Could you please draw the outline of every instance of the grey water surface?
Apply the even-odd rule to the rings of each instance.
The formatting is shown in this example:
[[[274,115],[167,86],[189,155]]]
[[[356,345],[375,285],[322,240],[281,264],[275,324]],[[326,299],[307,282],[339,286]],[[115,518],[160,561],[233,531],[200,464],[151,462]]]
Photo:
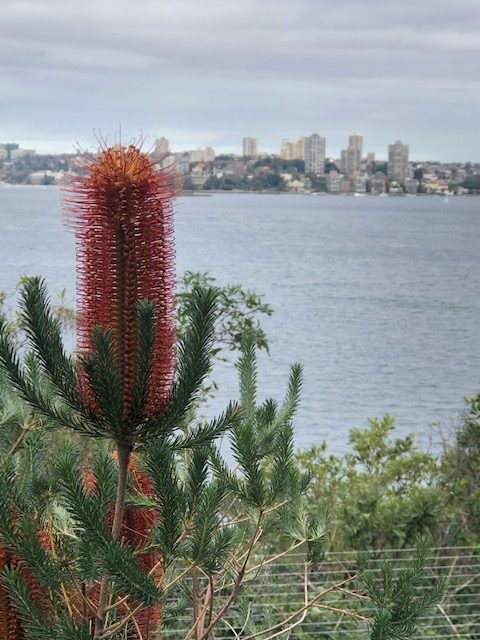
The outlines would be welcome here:
[[[414,431],[423,447],[432,441],[432,422],[447,428],[457,420],[465,396],[477,392],[480,387],[480,261],[479,257],[480,199],[473,197],[452,198],[430,197],[352,197],[285,195],[216,194],[210,197],[184,197],[176,206],[177,273],[187,270],[208,271],[222,284],[237,283],[264,295],[276,312],[264,322],[270,340],[272,356],[260,358],[259,376],[260,396],[284,394],[290,362],[299,361],[304,364],[305,378],[302,401],[295,424],[297,446],[302,447],[327,440],[333,453],[348,450],[348,429],[365,426],[368,418],[390,413],[396,417],[398,435]],[[66,287],[68,301],[73,302],[75,283],[75,239],[62,226],[57,188],[0,188],[1,257],[0,290],[13,294],[20,274],[40,274],[46,277],[52,295]],[[214,375],[221,389],[210,411],[220,410],[238,392],[233,365],[221,363]]]

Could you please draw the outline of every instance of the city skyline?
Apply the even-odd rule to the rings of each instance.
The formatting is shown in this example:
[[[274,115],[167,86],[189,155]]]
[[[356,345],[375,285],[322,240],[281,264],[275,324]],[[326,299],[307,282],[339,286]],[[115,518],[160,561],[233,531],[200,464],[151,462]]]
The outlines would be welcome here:
[[[174,152],[165,136],[159,137],[149,151],[153,160],[175,167],[178,174],[182,176],[185,191],[203,190],[210,191],[246,191],[372,195],[401,194],[418,195],[460,195],[480,193],[480,163],[462,163],[418,162],[409,159],[410,147],[399,139],[388,146],[388,162],[380,160],[371,152],[364,153],[363,135],[357,132],[349,135],[347,148],[342,150],[340,158],[327,158],[325,153],[326,139],[316,133],[302,137],[295,141],[283,140],[279,154],[271,155],[258,151],[258,139],[245,136],[242,141],[242,154],[230,155],[216,154],[212,147]],[[21,149],[16,143],[0,143],[0,185],[11,184],[43,185],[64,184],[67,174],[78,170],[77,155],[37,155],[34,149]]]
[[[263,150],[275,153],[282,138],[294,139],[300,131],[317,131],[328,140],[329,155],[337,155],[345,146],[344,131],[361,130],[371,151],[383,154],[391,139],[408,140],[418,160],[477,161],[480,138],[477,124],[480,95],[476,60],[479,49],[480,5],[476,0],[425,0],[421,2],[386,3],[380,0],[345,0],[341,4],[318,0],[248,0],[238,3],[210,0],[145,1],[140,12],[136,5],[125,0],[103,3],[66,3],[61,0],[7,0],[2,4],[0,68],[0,137],[40,151],[71,152],[76,141],[90,149],[94,144],[93,128],[112,134],[121,125],[129,138],[141,133],[166,136],[179,148],[212,146],[220,152],[236,152],[238,141],[247,135],[260,138]]]
[[[338,148],[332,151],[328,138],[317,131],[308,134],[300,135],[294,133],[291,138],[285,137],[269,147],[262,145],[262,136],[245,135],[235,142],[227,146],[215,145],[207,140],[205,145],[188,143],[182,146],[171,140],[165,133],[157,136],[139,131],[136,135],[129,136],[123,132],[122,139],[126,141],[143,138],[145,147],[155,148],[157,141],[166,140],[169,144],[169,152],[177,154],[208,150],[207,155],[211,155],[211,151],[215,151],[215,155],[249,155],[243,153],[246,140],[255,142],[258,154],[276,155],[282,157],[289,157],[284,156],[286,145],[290,145],[292,159],[297,158],[299,145],[302,150],[302,157],[304,152],[303,146],[305,139],[313,135],[319,135],[325,142],[325,159],[336,159],[341,161],[343,154],[349,150],[350,144],[345,145],[345,140],[349,141],[352,135],[360,135],[365,143],[365,136],[359,133],[349,134],[343,132],[335,137],[341,141]],[[9,139],[2,132],[0,127],[0,141],[18,144],[21,149],[35,149],[37,154],[46,155],[76,154],[80,150],[92,151],[96,149],[98,132],[92,130],[90,143],[82,144],[78,142],[72,143],[69,148],[56,148],[54,143],[47,141],[35,147],[35,140]],[[392,133],[382,146],[373,149],[373,145],[363,144],[360,157],[365,157],[369,154],[373,154],[377,161],[387,162],[389,157],[389,147],[402,137]],[[448,153],[441,157],[430,156],[417,152],[413,145],[409,143],[410,151],[410,161],[421,162],[469,162],[476,163],[480,162],[480,151],[477,158],[454,159]],[[106,137],[113,142],[116,138],[118,132],[114,132]],[[199,157],[196,161],[209,161]],[[343,137],[343,146],[341,142]]]
[[[144,148],[150,148],[150,153],[157,157],[169,154],[180,155],[187,153],[192,156],[192,162],[208,162],[221,155],[233,155],[239,157],[252,155],[259,157],[263,155],[276,156],[285,159],[305,159],[305,154],[309,154],[308,140],[315,137],[317,149],[316,154],[320,156],[317,162],[317,167],[327,160],[335,160],[341,163],[342,171],[348,175],[357,171],[361,160],[368,160],[370,156],[378,162],[388,162],[392,146],[402,141],[392,135],[381,151],[377,152],[364,144],[365,136],[361,133],[355,132],[343,137],[349,141],[345,148],[340,150],[336,153],[330,153],[328,140],[316,131],[290,140],[285,138],[278,143],[276,148],[272,150],[265,149],[261,144],[261,138],[250,136],[243,136],[237,143],[228,150],[209,145],[203,146],[187,145],[181,148],[164,135],[154,136],[144,136]],[[95,143],[90,148],[73,145],[70,150],[52,151],[44,151],[40,148],[33,149],[15,140],[8,140],[0,138],[0,147],[4,147],[7,143],[19,147],[22,153],[29,152],[41,155],[75,155],[80,152],[96,150]],[[412,145],[404,144],[408,149],[407,155],[410,162],[458,162],[462,163],[469,162],[477,164],[480,160],[471,160],[459,161],[449,158],[442,160],[433,157],[427,158],[420,158],[411,153]],[[118,133],[108,137],[113,144],[117,139]],[[123,141],[130,141],[125,135]],[[312,172],[318,172],[314,167]],[[249,149],[252,153],[246,153]]]

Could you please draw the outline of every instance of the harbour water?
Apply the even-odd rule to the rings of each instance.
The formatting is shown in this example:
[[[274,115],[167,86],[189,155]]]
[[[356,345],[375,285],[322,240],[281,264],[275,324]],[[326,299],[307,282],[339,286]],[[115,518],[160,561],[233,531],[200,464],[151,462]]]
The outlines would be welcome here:
[[[480,264],[478,248],[480,225],[480,198],[397,197],[371,198],[287,195],[216,194],[211,197],[192,197],[180,199],[176,208],[177,271],[207,271],[223,284],[238,283],[263,295],[276,312],[264,322],[271,345],[271,355],[260,357],[259,377],[260,395],[283,395],[291,361],[303,362],[305,375],[302,401],[295,424],[298,447],[327,441],[333,453],[347,450],[349,428],[365,426],[367,418],[389,413],[397,418],[398,435],[416,431],[419,442],[426,447],[437,437],[429,424],[438,422],[447,430],[458,418],[465,396],[477,392],[480,386]],[[0,290],[12,295],[20,274],[40,274],[46,277],[52,295],[66,287],[68,301],[73,302],[75,283],[74,237],[62,227],[58,190],[54,188],[0,188],[1,253]],[[236,374],[231,364],[221,364],[214,375],[221,387],[210,411],[222,408],[236,393]]]

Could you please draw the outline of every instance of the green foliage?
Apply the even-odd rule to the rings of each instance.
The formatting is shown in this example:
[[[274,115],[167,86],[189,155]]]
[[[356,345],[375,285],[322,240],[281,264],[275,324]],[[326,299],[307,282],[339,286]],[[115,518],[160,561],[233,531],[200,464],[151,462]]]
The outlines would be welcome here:
[[[148,300],[138,301],[136,306],[137,310],[139,349],[137,356],[136,377],[134,393],[134,414],[138,419],[142,413],[142,409],[145,405],[148,391],[148,382],[151,371],[153,347],[154,343],[154,329],[155,307]]]
[[[255,163],[255,168],[268,167],[275,171],[287,171],[294,169],[297,171],[302,172],[304,171],[305,164],[303,160],[299,159],[291,159],[287,160],[275,157],[270,156],[265,158],[258,159]]]
[[[432,582],[426,569],[428,556],[432,542],[429,537],[418,537],[414,555],[409,566],[394,572],[393,565],[388,563],[383,564],[379,572],[361,570],[363,583],[367,594],[375,606],[373,618],[370,624],[370,640],[407,640],[415,634],[420,617],[429,611],[443,596],[446,586],[445,580],[441,580]]]
[[[165,567],[169,565],[182,533],[182,515],[184,507],[184,495],[179,481],[174,453],[164,440],[158,439],[147,446],[144,463],[152,481],[156,494],[156,500],[161,511],[162,517],[155,531],[155,542],[164,559]]]
[[[111,454],[106,447],[98,447],[96,451],[92,464],[92,472],[95,479],[95,483],[93,491],[95,498],[99,501],[102,512],[106,516],[109,504],[112,504],[115,496],[118,479],[118,471]]]
[[[373,174],[377,172],[383,172],[386,176],[388,172],[388,163],[386,162],[380,162],[376,161],[378,162],[373,162],[370,169],[371,173]]]
[[[294,458],[293,420],[301,392],[302,370],[299,364],[292,365],[284,400],[259,399],[256,353],[269,346],[257,316],[272,313],[259,297],[238,287],[215,288],[206,274],[186,274],[180,304],[176,376],[170,402],[162,414],[146,417],[144,407],[151,356],[153,307],[145,301],[137,304],[139,341],[134,417],[123,416],[122,379],[115,362],[110,328],[94,329],[92,354],[77,361],[65,353],[61,338],[61,326],[40,279],[24,280],[20,320],[31,351],[20,350],[10,322],[3,321],[0,328],[0,359],[5,374],[0,386],[0,448],[6,459],[0,467],[0,544],[18,557],[48,596],[48,617],[33,600],[22,572],[7,567],[2,580],[32,638],[84,639],[93,637],[88,614],[80,622],[70,611],[95,585],[104,587],[110,606],[106,624],[113,640],[135,632],[120,603],[127,602],[129,610],[166,604],[163,624],[175,624],[174,617],[186,612],[197,624],[197,639],[205,640],[224,619],[245,630],[279,625],[272,612],[260,623],[241,616],[250,590],[269,555],[286,556],[294,550],[304,554],[308,569],[322,560],[333,511],[336,548],[404,546],[431,526],[440,508],[435,501],[439,466],[433,458],[416,450],[412,437],[392,441],[393,420],[371,421],[369,430],[351,432],[353,453],[340,459],[317,449]],[[375,613],[371,626],[372,639],[405,638],[412,633],[419,615],[442,594],[441,586],[429,588],[420,599],[414,589],[425,581],[426,541],[422,541],[411,568],[395,575],[391,567],[383,567],[381,583],[367,571],[363,581]],[[205,384],[215,358],[238,349],[239,400],[210,422],[195,419],[195,410],[205,393]],[[82,404],[77,390],[79,368],[90,378],[100,411],[96,414]],[[97,438],[86,459],[64,428]],[[475,426],[457,441],[467,456],[476,452]],[[214,440],[227,435],[235,466],[230,470]],[[119,504],[125,513],[116,535],[111,524]],[[127,451],[127,459],[134,450],[134,468],[119,459]],[[144,562],[149,553],[156,559],[157,572]],[[479,416],[472,402],[471,426]],[[119,462],[111,457],[112,444],[118,449]],[[280,620],[287,614],[278,608]]]
[[[136,560],[134,555],[127,545],[122,544],[115,540],[109,540],[101,547],[101,554],[99,557],[101,566],[104,570],[102,574],[112,578],[116,589],[120,590],[120,594],[128,594],[128,598],[134,602],[140,602],[148,607],[160,602],[162,595],[162,590],[156,585],[153,577],[148,573],[143,570]]]
[[[252,175],[239,175],[225,174],[220,177],[213,175],[209,177],[203,186],[203,190],[220,190],[231,191],[235,190],[250,191],[259,191],[280,192],[286,190],[285,182],[279,172],[266,167],[266,170],[258,170]],[[194,186],[190,176],[185,179],[186,188],[192,189]]]
[[[147,440],[156,435],[164,437],[173,433],[176,429],[181,428],[201,393],[202,384],[211,367],[211,354],[216,314],[216,291],[212,289],[203,289],[196,287],[188,301],[186,313],[190,320],[188,327],[180,336],[177,343],[177,375],[167,409],[153,421],[143,421],[136,426],[136,437],[140,440]]]
[[[11,451],[18,439],[26,437],[25,431],[29,428],[33,428],[33,422],[31,413],[28,409],[14,393],[9,387],[5,378],[0,370],[0,456],[6,456]]]
[[[57,637],[52,625],[48,621],[48,617],[44,611],[37,607],[33,601],[25,581],[20,574],[19,570],[11,569],[6,568],[2,577],[2,583],[7,592],[15,603],[16,610],[21,621],[25,624],[28,635],[31,640],[50,640]]]
[[[100,411],[96,413],[84,405],[79,395],[78,365],[66,355],[62,343],[60,322],[54,315],[43,281],[33,277],[23,282],[20,321],[31,349],[26,355],[19,351],[9,325],[3,320],[0,329],[0,358],[7,385],[18,392],[22,401],[16,411],[4,411],[3,426],[8,432],[22,413],[41,416],[49,426],[66,426],[83,434],[112,439],[123,459],[118,474],[102,448],[93,460],[94,491],[87,489],[81,457],[72,445],[67,443],[50,472],[51,482],[43,485],[49,495],[44,505],[35,508],[8,460],[3,472],[2,484],[5,488],[0,530],[4,547],[21,558],[43,589],[50,593],[53,615],[66,635],[81,634],[81,628],[72,620],[70,626],[63,624],[72,608],[64,609],[66,589],[78,591],[78,584],[86,580],[102,580],[98,606],[99,623],[103,628],[106,586],[114,598],[127,598],[137,606],[151,607],[161,600],[162,590],[136,557],[138,551],[120,539],[121,515],[125,508],[125,481],[128,475],[128,457],[132,449],[142,444],[146,447],[147,467],[157,472],[152,456],[163,463],[159,476],[151,476],[158,495],[145,508],[161,507],[162,518],[149,544],[166,553],[164,560],[176,550],[177,539],[171,535],[185,530],[185,488],[177,483],[175,451],[208,445],[232,426],[239,412],[233,402],[222,415],[208,424],[191,425],[184,422],[200,393],[202,384],[211,367],[217,293],[215,289],[195,287],[187,300],[185,314],[190,319],[177,344],[177,370],[169,404],[162,413],[152,418],[144,415],[147,382],[153,345],[153,309],[147,302],[137,304],[139,340],[138,362],[139,373],[135,384],[133,417],[126,418],[123,411],[122,374],[116,365],[111,329],[96,327],[92,335],[92,352],[79,360],[80,367],[89,379]],[[218,501],[208,500],[213,488],[206,485],[198,500],[190,502],[190,522],[192,527],[185,544],[194,562],[216,570],[219,558],[226,558],[233,537],[219,531],[220,517]],[[66,516],[60,542],[54,535],[52,513],[64,509]],[[22,613],[26,624],[39,626],[36,612],[24,599]],[[16,452],[12,446],[7,455],[18,457],[20,461],[27,457],[30,444],[26,436]],[[11,595],[23,600],[22,583],[11,579]],[[61,559],[67,546],[73,559],[68,562],[69,574],[62,569]],[[29,475],[34,486],[44,476],[32,467]],[[38,536],[45,526],[50,548],[43,547]],[[108,525],[115,493],[115,525]],[[165,480],[165,461],[170,465],[170,486]],[[131,535],[150,536],[146,529]],[[43,449],[42,439],[37,439],[38,451]],[[175,489],[180,503],[175,502]]]
[[[63,400],[77,410],[81,404],[77,389],[75,366],[72,360],[66,355],[62,340],[62,326],[60,320],[53,314],[45,283],[40,277],[24,279],[21,295],[20,309],[23,328],[43,371],[55,386]]]
[[[444,503],[442,523],[442,544],[477,544],[479,539],[480,523],[480,490],[478,482],[478,471],[480,467],[480,395],[465,399],[466,407],[454,440],[447,444],[442,461],[440,480],[440,488],[444,497]]]
[[[70,358],[66,356],[62,345],[60,324],[53,314],[43,281],[38,278],[25,279],[22,290],[21,320],[34,355],[25,357],[23,364],[6,320],[0,318],[0,362],[9,381],[24,401],[53,426],[66,426],[83,434],[126,442],[130,447],[156,435],[169,435],[179,428],[201,392],[201,386],[211,367],[217,293],[215,289],[193,288],[184,312],[189,319],[188,327],[181,335],[177,345],[177,374],[167,410],[152,418],[144,416],[145,391],[142,371],[135,388],[136,401],[134,415],[128,421],[123,417],[122,376],[115,363],[113,352],[111,329],[95,328],[92,335],[93,352],[80,359],[80,364],[91,382],[97,402],[102,411],[99,416],[84,406],[79,396],[78,372]],[[148,347],[152,347],[152,309],[144,302],[138,305],[138,328],[141,333],[139,357],[148,370]],[[212,428],[211,437],[215,437],[217,431]],[[226,420],[235,412],[229,411]]]
[[[109,534],[106,520],[105,503],[104,497],[96,491],[92,494],[88,494],[83,478],[82,468],[78,459],[78,455],[73,447],[66,446],[57,463],[58,481],[63,504],[70,514],[73,522],[83,536],[97,545],[105,542],[109,539]]]
[[[326,180],[324,176],[320,176],[314,173],[310,173],[306,175],[310,181],[311,185],[311,189],[316,192],[322,192],[322,193],[326,192]]]
[[[342,456],[328,455],[324,446],[297,453],[302,468],[312,474],[313,480],[309,491],[313,501],[312,510],[317,511],[317,501],[327,501],[334,514],[335,525],[332,546],[335,550],[361,548],[377,550],[412,547],[418,535],[430,533],[436,546],[448,546],[477,544],[479,540],[480,520],[480,493],[478,487],[478,470],[480,463],[480,402],[478,396],[466,399],[466,408],[454,437],[447,440],[443,454],[435,455],[418,450],[413,437],[393,438],[395,422],[388,415],[381,420],[370,420],[368,429],[353,429],[350,434],[351,453]]]
[[[272,316],[273,309],[255,292],[245,289],[238,284],[219,285],[214,277],[206,273],[186,271],[178,281],[177,304],[177,334],[182,335],[189,327],[189,304],[196,288],[206,289],[211,288],[216,290],[217,317],[215,322],[214,343],[212,354],[215,358],[223,360],[227,359],[225,352],[239,351],[244,333],[252,333],[255,337],[255,342],[257,347],[268,352],[268,340],[261,323],[261,317]],[[64,288],[58,295],[56,303],[50,302],[51,319],[60,325],[63,330],[70,331],[75,325],[75,311],[66,303],[66,292]],[[145,301],[140,301],[137,305],[140,327],[138,336],[148,338],[148,325],[151,315],[151,305]],[[15,320],[9,320],[8,325],[12,333],[22,339],[20,333],[24,323],[22,315],[17,313]],[[139,357],[145,365],[138,368],[138,372],[147,370],[148,364],[145,360],[148,350],[148,344]],[[6,300],[6,295],[0,292],[0,313]],[[23,276],[20,280],[19,287],[29,283],[29,277]],[[46,293],[43,289],[42,295],[46,299]]]
[[[239,497],[252,507],[262,512],[271,507],[280,499],[288,496],[290,491],[298,491],[299,485],[298,473],[293,461],[293,429],[291,421],[293,411],[298,402],[301,385],[301,368],[297,365],[293,365],[286,397],[280,409],[275,401],[268,399],[261,405],[257,406],[257,380],[255,346],[252,337],[247,335],[244,339],[242,355],[237,365],[240,381],[240,401],[242,412],[242,419],[235,427],[232,434],[232,449],[234,458],[242,472],[243,479],[235,486]]]
[[[260,320],[260,316],[271,316],[273,312],[270,306],[264,302],[260,296],[252,291],[243,289],[241,285],[233,285],[219,286],[214,278],[206,273],[186,271],[178,283],[180,288],[177,297],[178,308],[177,313],[180,335],[184,331],[188,321],[188,304],[193,292],[196,287],[215,287],[217,294],[217,317],[215,327],[213,354],[218,358],[224,359],[223,351],[236,351],[240,349],[243,337],[247,332],[253,335],[257,348],[268,351],[268,341]]]
[[[313,502],[327,499],[336,521],[333,544],[336,549],[380,549],[411,547],[420,533],[434,533],[442,510],[442,497],[438,487],[439,479],[439,464],[434,457],[417,449],[412,436],[391,440],[394,427],[394,419],[387,416],[382,421],[370,419],[368,428],[363,430],[355,429],[350,432],[350,442],[353,452],[341,457],[326,454],[325,447],[318,447],[299,453],[298,457],[302,468],[310,472],[313,478],[310,491]]]
[[[463,186],[468,189],[473,193],[478,193],[480,190],[480,177],[477,173],[477,175],[472,175],[467,177],[464,181],[462,186]]]
[[[94,391],[95,396],[103,415],[107,420],[111,430],[111,434],[121,439],[125,438],[123,414],[123,388],[120,373],[115,365],[113,333],[110,328],[104,329],[96,326],[92,332],[92,345],[94,350],[86,356],[80,356],[80,361]]]

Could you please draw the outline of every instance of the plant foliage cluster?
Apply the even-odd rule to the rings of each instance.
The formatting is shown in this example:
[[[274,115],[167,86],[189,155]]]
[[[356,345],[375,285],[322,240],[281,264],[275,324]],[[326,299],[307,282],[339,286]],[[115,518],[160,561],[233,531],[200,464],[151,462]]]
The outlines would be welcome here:
[[[222,290],[212,287],[207,276],[187,273],[181,308],[175,383],[167,410],[156,416],[144,414],[145,378],[150,363],[152,308],[148,303],[137,304],[138,360],[133,412],[127,423],[119,411],[121,385],[108,330],[93,329],[94,352],[76,361],[63,347],[61,322],[49,302],[44,283],[37,278],[23,280],[18,321],[23,339],[5,318],[1,322],[0,357],[3,367],[0,402],[0,562],[2,569],[0,600],[0,638],[11,640],[153,639],[174,627],[182,629],[184,639],[205,640],[216,633],[251,640],[257,636],[269,640],[290,633],[321,605],[325,615],[338,615],[327,596],[355,579],[360,597],[368,600],[372,609],[367,617],[350,610],[371,638],[408,638],[415,630],[419,617],[440,598],[445,584],[433,580],[426,569],[427,538],[420,538],[412,565],[399,575],[385,565],[380,581],[362,556],[350,576],[312,592],[305,586],[304,600],[254,619],[249,612],[250,598],[263,571],[294,552],[304,554],[305,585],[330,544],[330,511],[334,509],[334,542],[342,522],[354,517],[338,509],[344,494],[331,492],[328,484],[347,462],[329,460],[339,471],[324,470],[317,457],[296,459],[293,440],[293,420],[301,392],[301,366],[292,365],[284,401],[259,398],[255,350],[268,347],[257,313],[271,313],[258,297],[235,287]],[[239,398],[214,420],[206,421],[197,414],[214,358],[223,349],[241,349],[238,360]],[[389,429],[377,424],[380,452],[356,435],[358,462],[372,474],[384,459],[412,455],[411,445],[385,443]],[[78,396],[79,374],[88,376],[101,411],[94,413]],[[427,485],[431,463],[418,452],[413,462],[417,474],[412,484]],[[357,549],[374,541],[351,535]],[[228,441],[234,466],[228,466],[223,455]],[[122,465],[122,452],[129,450],[128,465]],[[412,537],[426,529],[419,526],[408,534]],[[421,598],[416,589],[420,583],[425,587]]]
[[[377,551],[411,548],[419,535],[430,535],[437,546],[479,545],[480,524],[478,480],[478,467],[480,460],[480,424],[479,397],[466,398],[466,407],[454,437],[445,442],[443,452],[435,454],[422,451],[416,446],[414,435],[398,438],[393,438],[395,422],[391,416],[385,416],[382,420],[372,419],[366,429],[353,429],[350,433],[351,451],[342,457],[327,453],[326,444],[297,453],[300,466],[311,473],[313,480],[309,490],[314,505],[320,499],[325,500],[335,515],[331,544],[333,549],[371,548]]]

